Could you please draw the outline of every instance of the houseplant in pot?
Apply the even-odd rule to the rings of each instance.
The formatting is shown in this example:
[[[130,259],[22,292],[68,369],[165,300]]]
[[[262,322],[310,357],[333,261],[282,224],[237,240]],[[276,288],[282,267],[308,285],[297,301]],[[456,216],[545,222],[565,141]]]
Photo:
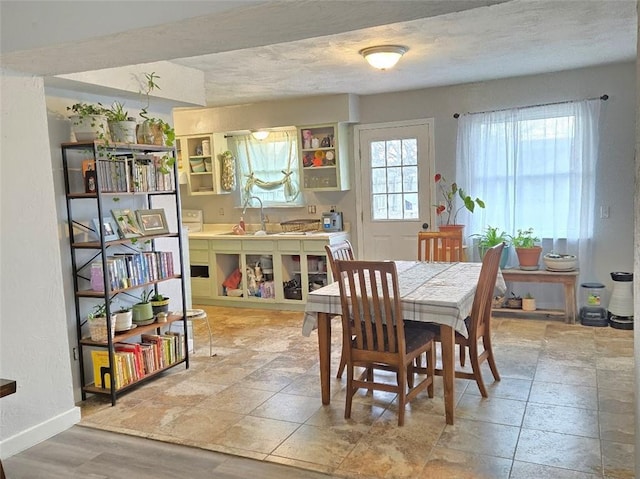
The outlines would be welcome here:
[[[152,306],[153,314],[156,315],[161,312],[168,312],[169,304],[169,297],[164,296],[161,294],[157,293],[150,298],[150,302]]]
[[[113,141],[121,143],[136,143],[136,130],[137,124],[134,118],[128,116],[128,112],[124,108],[124,104],[117,101],[112,104],[110,109],[106,111],[107,119],[108,117],[109,127]]]
[[[512,244],[514,247],[519,261],[520,269],[525,270],[535,270],[539,269],[539,261],[542,250],[542,247],[536,244],[540,242],[539,238],[534,236],[533,227],[525,230],[519,229],[518,228],[516,236],[510,236]]]
[[[91,313],[88,314],[87,319],[89,325],[91,340],[97,342],[101,342],[105,343],[108,341],[107,330],[108,322],[106,312],[106,302],[95,306]],[[116,321],[114,315],[112,315],[110,323],[110,335],[112,339],[114,338]]]
[[[156,81],[159,77],[153,72],[150,73],[145,73],[145,80],[143,88],[139,93],[145,97],[146,105],[141,109],[140,115],[143,119],[142,123],[138,125],[137,134],[138,143],[143,144],[150,144],[172,146],[175,139],[175,130],[168,123],[161,119],[149,117],[150,95],[153,91],[160,88]]]
[[[72,122],[72,131],[75,135],[76,141],[91,141],[98,140],[111,141],[107,115],[108,109],[99,103],[97,105],[81,102],[79,102],[66,109],[74,113],[69,117]]]
[[[448,229],[461,229],[465,226],[457,224],[457,214],[464,208],[473,213],[476,207],[484,208],[485,204],[481,199],[477,198],[474,199],[454,182],[449,185],[444,177],[438,173],[434,178],[437,187],[443,198],[442,202],[435,205],[436,209],[436,214],[441,217],[440,231]],[[455,205],[458,197],[462,202],[461,206]]]
[[[148,290],[144,290],[141,295],[140,302],[134,304],[132,308],[133,312],[133,316],[132,320],[134,324],[140,326],[153,323],[155,319],[154,316],[152,306],[150,302],[152,291]]]
[[[135,326],[132,324],[133,314],[132,308],[129,306],[121,306],[118,312],[114,314],[115,322],[115,328],[116,332],[125,331],[131,329]]]
[[[505,247],[502,252],[500,263],[500,268],[505,268],[509,254],[509,235],[505,232],[496,227],[487,226],[482,234],[475,234],[470,236],[478,238],[478,251],[481,259],[483,259],[485,254],[489,249],[502,243],[506,243]]]

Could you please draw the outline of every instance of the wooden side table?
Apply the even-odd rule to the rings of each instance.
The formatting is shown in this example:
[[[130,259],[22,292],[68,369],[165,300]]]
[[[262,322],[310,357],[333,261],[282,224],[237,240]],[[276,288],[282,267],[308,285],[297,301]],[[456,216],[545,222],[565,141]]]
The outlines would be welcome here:
[[[504,281],[542,283],[560,283],[564,285],[565,306],[564,310],[565,322],[574,324],[576,320],[577,303],[576,298],[576,284],[579,273],[578,270],[563,272],[559,272],[544,270],[537,270],[531,271],[516,269],[503,269],[501,271]],[[540,310],[539,312],[543,314],[548,314],[553,310]],[[519,310],[510,310],[508,309],[504,311],[514,312]],[[497,312],[503,310],[493,310]],[[532,312],[526,312],[530,314],[537,311]]]
[[[2,378],[0,378],[0,397],[3,397],[12,394],[16,392],[16,381]],[[4,471],[1,460],[0,461],[0,479],[6,479]]]

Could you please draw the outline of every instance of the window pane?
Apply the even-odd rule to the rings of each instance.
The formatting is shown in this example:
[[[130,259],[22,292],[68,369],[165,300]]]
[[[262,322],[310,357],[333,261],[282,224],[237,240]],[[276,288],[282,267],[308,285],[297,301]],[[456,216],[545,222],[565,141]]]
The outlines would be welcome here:
[[[371,170],[372,180],[372,193],[376,194],[377,193],[385,193],[387,190],[387,180],[386,176],[387,170],[384,168],[375,168]]]
[[[406,139],[402,141],[402,165],[417,165],[417,139]]]
[[[389,208],[388,219],[403,219],[404,215],[403,200],[403,195],[399,194],[389,195],[388,202],[389,200]]]
[[[386,142],[387,146],[387,166],[398,166],[402,164],[401,145],[401,140],[392,140]]]
[[[387,208],[387,195],[373,195],[372,200],[372,218],[375,220],[381,220],[388,219]]]
[[[380,141],[376,142],[371,142],[371,167],[384,167],[386,164],[386,160],[385,153],[386,155],[385,141]]]
[[[396,168],[387,168],[387,175],[388,179],[387,182],[387,187],[389,192],[402,192],[402,168],[398,167]]]
[[[418,219],[418,195],[413,193],[409,194],[404,194],[404,219]]]
[[[418,172],[417,167],[402,167],[403,181],[403,192],[417,192],[418,182]]]

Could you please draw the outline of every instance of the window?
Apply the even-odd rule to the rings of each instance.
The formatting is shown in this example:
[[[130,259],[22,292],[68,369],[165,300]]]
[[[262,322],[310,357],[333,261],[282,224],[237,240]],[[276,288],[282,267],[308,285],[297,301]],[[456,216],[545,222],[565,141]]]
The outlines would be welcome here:
[[[471,214],[465,213],[468,234],[481,232],[488,225],[501,228],[512,234],[518,229],[533,227],[536,236],[552,241],[549,247],[554,249],[562,240],[564,252],[586,256],[586,248],[593,234],[595,174],[598,151],[598,128],[600,99],[555,104],[483,113],[464,115],[459,119],[458,132],[456,178],[460,185],[485,201],[486,207]]]
[[[266,139],[258,140],[251,135],[234,135],[229,145],[236,157],[238,168],[238,182],[241,192],[241,201],[244,205],[245,198],[255,196],[261,199],[265,207],[301,205],[303,201],[299,186],[299,174],[297,150],[297,131],[294,127],[280,130],[270,130]]]
[[[417,148],[417,139],[410,139],[379,141],[371,141],[371,176],[372,216],[373,220],[390,220],[419,219]]]

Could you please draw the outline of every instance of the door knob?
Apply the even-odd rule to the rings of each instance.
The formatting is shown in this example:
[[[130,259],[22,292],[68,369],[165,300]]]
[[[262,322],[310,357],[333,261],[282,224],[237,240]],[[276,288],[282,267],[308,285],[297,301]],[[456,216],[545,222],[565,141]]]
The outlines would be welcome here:
[[[422,226],[423,230],[428,230],[429,226],[429,224],[427,223],[423,223]]]

